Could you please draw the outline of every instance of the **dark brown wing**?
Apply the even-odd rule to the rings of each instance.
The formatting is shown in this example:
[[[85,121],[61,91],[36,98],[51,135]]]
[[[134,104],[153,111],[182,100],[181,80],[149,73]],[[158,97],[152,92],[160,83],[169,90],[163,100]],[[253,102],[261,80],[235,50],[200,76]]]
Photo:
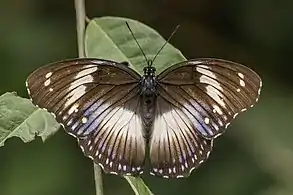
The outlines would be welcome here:
[[[32,73],[27,80],[27,88],[30,96],[34,104],[49,111],[55,116],[57,121],[62,124],[67,132],[80,140],[79,142],[85,154],[104,167],[106,172],[121,174],[136,174],[141,173],[145,155],[145,141],[143,136],[142,121],[139,115],[138,110],[140,102],[138,97],[140,92],[139,83],[140,77],[136,72],[124,65],[111,61],[96,59],[74,59],[72,60],[60,61],[41,68]]]
[[[92,111],[98,107],[100,111],[106,108],[110,104],[109,100],[114,102],[122,98],[137,86],[140,78],[140,76],[132,70],[123,65],[110,61],[94,59],[72,59],[53,63],[38,69],[31,74],[29,76],[26,83],[28,91],[33,103],[38,106],[47,110],[55,115],[57,121],[65,126],[66,131],[72,135],[80,137],[88,135],[93,128],[86,127],[91,123],[85,122],[88,115],[92,115]]]
[[[193,124],[194,130],[206,138],[212,139],[223,133],[226,128],[239,113],[246,110],[251,107],[257,102],[261,88],[261,79],[254,71],[240,64],[228,61],[217,59],[196,59],[180,63],[169,68],[160,74],[157,78],[160,90],[164,92],[164,98],[171,97],[176,101],[182,111]]]
[[[79,143],[82,148],[85,155],[91,157],[94,161],[102,166],[105,172],[130,175],[137,175],[142,173],[145,157],[145,148],[146,146],[144,136],[144,131],[142,121],[140,114],[140,99],[136,92],[134,91],[120,100],[115,104],[111,105],[111,108],[106,110],[100,115],[101,121],[95,119],[92,123],[96,126],[94,131],[90,135],[83,139],[79,139]],[[123,101],[127,99],[127,101]]]
[[[207,140],[201,136],[194,126],[192,122],[182,109],[180,104],[177,103],[176,100],[166,94],[160,87],[157,91],[161,94],[157,99],[155,118],[150,141],[150,150],[151,174],[165,178],[174,178],[187,177],[193,169],[198,167],[203,162],[207,159],[212,149],[212,140]]]

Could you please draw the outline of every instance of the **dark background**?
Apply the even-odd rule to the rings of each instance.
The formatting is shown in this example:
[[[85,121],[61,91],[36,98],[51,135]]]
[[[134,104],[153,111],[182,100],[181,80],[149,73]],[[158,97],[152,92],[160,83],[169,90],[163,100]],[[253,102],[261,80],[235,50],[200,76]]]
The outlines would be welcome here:
[[[172,180],[164,180],[149,176],[144,176],[145,181],[154,193],[161,195],[166,194],[181,194],[212,195],[216,194],[235,195],[293,195],[293,138],[292,123],[293,107],[292,72],[293,38],[293,0],[278,0],[174,0],[87,0],[87,15],[92,18],[106,15],[127,17],[142,21],[155,29],[166,38],[178,23],[182,25],[170,43],[180,49],[187,58],[206,57],[223,58],[245,64],[260,74],[264,84],[259,103],[253,108],[236,119],[225,134],[215,141],[215,147],[208,161],[192,174],[188,179]],[[74,2],[67,0],[7,0],[0,3],[0,94],[10,91],[16,91],[20,96],[27,97],[25,86],[25,79],[32,70],[49,62],[77,56],[75,17]],[[87,195],[95,193],[92,163],[90,159],[84,157],[74,138],[60,131],[44,144],[38,139],[26,145],[19,138],[10,138],[0,150],[0,195],[29,195],[33,194],[46,195],[80,194]],[[123,178],[111,175],[104,175],[105,195],[115,194],[134,194]]]

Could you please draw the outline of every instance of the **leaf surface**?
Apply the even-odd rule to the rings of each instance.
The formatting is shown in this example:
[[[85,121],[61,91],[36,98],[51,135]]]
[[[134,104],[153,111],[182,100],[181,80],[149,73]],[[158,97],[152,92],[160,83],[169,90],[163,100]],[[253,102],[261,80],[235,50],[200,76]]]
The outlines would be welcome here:
[[[43,141],[55,133],[60,127],[51,114],[41,109],[39,109],[32,104],[30,100],[17,96],[16,93],[6,93],[0,96],[0,147],[3,146],[6,140],[14,136],[21,138],[25,142],[29,142],[34,140],[35,136],[40,136]]]

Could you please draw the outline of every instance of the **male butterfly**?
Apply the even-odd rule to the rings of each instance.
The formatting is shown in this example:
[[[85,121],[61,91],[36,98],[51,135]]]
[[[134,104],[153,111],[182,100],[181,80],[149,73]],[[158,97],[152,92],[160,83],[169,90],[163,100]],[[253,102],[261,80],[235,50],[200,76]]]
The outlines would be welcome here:
[[[51,112],[68,133],[76,137],[85,155],[91,158],[103,168],[105,172],[124,175],[138,175],[143,173],[145,160],[149,158],[151,167],[150,174],[165,178],[176,178],[188,176],[194,168],[196,168],[207,159],[212,149],[213,139],[222,134],[234,118],[241,112],[251,107],[257,102],[261,87],[261,78],[252,70],[240,64],[218,59],[204,58],[185,61],[171,66],[158,75],[154,74],[156,70],[150,63],[145,67],[143,77],[123,63],[100,59],[86,58],[80,58],[56,62],[40,68],[29,75],[26,83],[29,95],[34,104]],[[146,154],[150,155],[146,158]]]

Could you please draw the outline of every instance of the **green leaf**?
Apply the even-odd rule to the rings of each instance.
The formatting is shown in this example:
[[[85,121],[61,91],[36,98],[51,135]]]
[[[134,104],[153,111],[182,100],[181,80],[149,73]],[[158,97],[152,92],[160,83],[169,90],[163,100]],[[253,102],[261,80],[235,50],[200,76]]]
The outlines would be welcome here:
[[[85,37],[85,48],[87,57],[92,57],[111,60],[119,62],[127,61],[132,69],[136,70],[138,73],[143,74],[143,69],[147,64],[147,63],[139,48],[125,23],[127,21],[136,38],[148,59],[153,59],[159,50],[166,41],[163,37],[159,35],[156,31],[142,23],[129,19],[117,17],[102,17],[91,20],[87,27]],[[186,60],[179,50],[172,46],[171,44],[167,43],[167,44],[157,57],[154,64],[157,70],[157,74],[166,68],[171,66],[176,63]],[[132,188],[136,195],[152,195],[152,193],[140,177],[139,178],[128,176],[124,176]]]
[[[91,20],[87,27],[85,36],[86,56],[89,57],[93,57],[111,60],[119,62],[128,61],[131,68],[142,74],[143,70],[147,63],[139,48],[125,23],[127,21],[135,36],[148,59],[152,59],[156,55],[158,51],[166,41],[164,38],[151,28],[137,21],[129,19],[117,17],[102,17]],[[168,43],[160,53],[153,64],[157,70],[157,74],[166,68],[171,66],[176,63],[186,60],[179,50]]]
[[[136,195],[153,195],[153,194],[150,190],[145,184],[141,178],[138,178],[130,176],[125,176],[125,178],[128,182],[132,188],[135,194]]]
[[[0,96],[0,147],[4,145],[4,144],[7,139],[15,136],[21,138],[24,142],[28,142],[33,141],[36,135],[41,137],[44,142],[49,136],[54,134],[59,128],[59,124],[55,120],[52,115],[45,111],[36,107],[32,104],[30,100],[17,96],[16,93],[6,93]]]

